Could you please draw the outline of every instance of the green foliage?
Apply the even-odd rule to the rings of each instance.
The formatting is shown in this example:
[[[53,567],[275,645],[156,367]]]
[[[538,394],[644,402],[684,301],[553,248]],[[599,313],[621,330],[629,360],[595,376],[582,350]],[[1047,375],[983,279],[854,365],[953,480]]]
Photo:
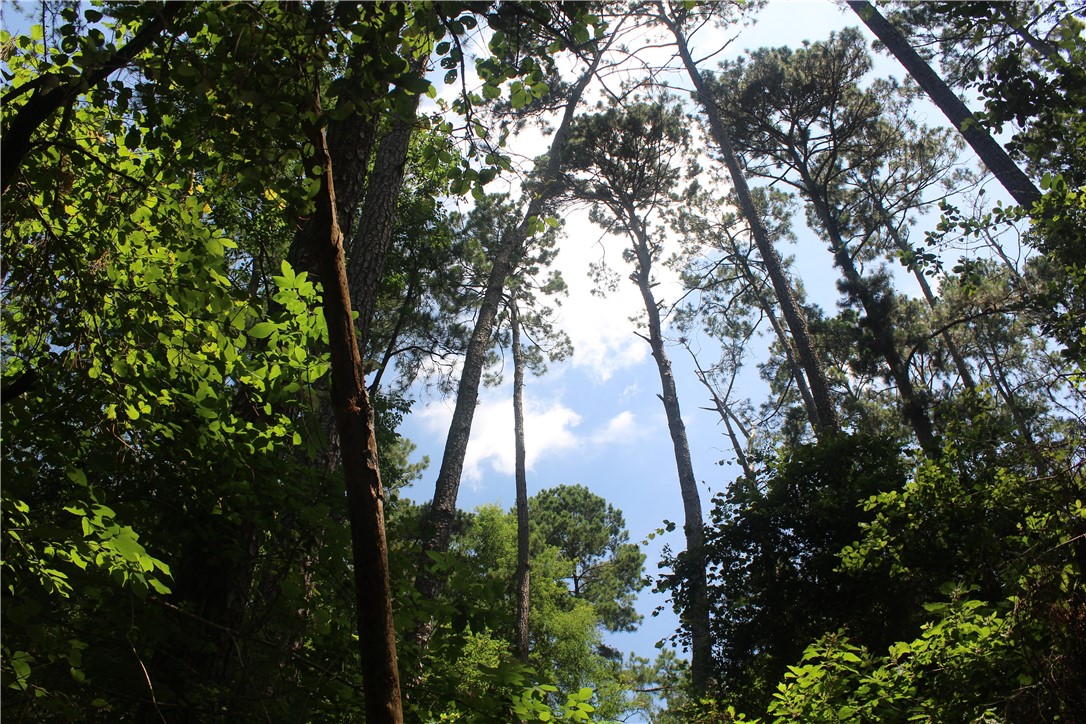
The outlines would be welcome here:
[[[872,516],[858,507],[856,502],[877,491],[895,489],[903,484],[904,472],[899,449],[891,443],[857,434],[795,447],[760,471],[756,479],[741,478],[716,498],[706,540],[713,633],[718,652],[717,666],[726,701],[747,712],[761,710],[768,702],[774,685],[811,640],[845,625],[858,639],[885,646],[908,625],[908,595],[886,576],[858,576],[838,571],[838,551],[856,537],[858,525]],[[672,594],[681,605],[684,593],[681,587]]]
[[[606,628],[612,631],[633,630],[641,620],[633,605],[636,595],[643,585],[642,579],[644,556],[637,545],[630,543],[621,512],[581,485],[563,485],[541,491],[529,501],[532,528],[539,542],[558,550],[562,559],[571,567],[568,574],[573,596],[590,602]]]

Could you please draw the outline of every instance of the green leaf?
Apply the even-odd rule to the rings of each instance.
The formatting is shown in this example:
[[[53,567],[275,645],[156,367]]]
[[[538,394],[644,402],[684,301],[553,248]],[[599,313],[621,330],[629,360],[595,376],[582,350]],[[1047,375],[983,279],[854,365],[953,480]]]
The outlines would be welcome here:
[[[258,339],[262,339],[266,338],[279,329],[277,324],[270,322],[260,322],[253,326],[248,332],[249,336]]]

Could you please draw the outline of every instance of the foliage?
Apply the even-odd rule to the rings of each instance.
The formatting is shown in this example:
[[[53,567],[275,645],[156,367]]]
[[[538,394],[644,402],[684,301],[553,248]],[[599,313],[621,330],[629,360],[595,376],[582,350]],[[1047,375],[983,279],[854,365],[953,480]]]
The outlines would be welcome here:
[[[831,633],[808,649],[800,665],[791,667],[768,711],[779,718],[806,721],[835,713],[840,719],[1012,720],[1073,718],[1086,694],[1078,677],[1084,654],[1081,635],[1086,592],[1081,581],[1084,482],[1073,442],[1055,475],[1043,480],[1003,466],[1002,461],[973,457],[985,444],[979,441],[950,452],[942,463],[923,463],[905,488],[874,495],[864,506],[875,514],[857,543],[843,548],[841,560],[845,570],[884,570],[928,601],[923,606],[925,622],[919,637],[892,644],[885,655],[840,633]]]
[[[537,547],[541,545],[555,548],[569,569],[566,576],[570,581],[572,596],[590,602],[605,628],[612,631],[633,630],[641,619],[634,607],[635,596],[642,586],[644,556],[636,544],[630,543],[621,512],[581,485],[561,485],[540,492],[530,500],[531,521]]]

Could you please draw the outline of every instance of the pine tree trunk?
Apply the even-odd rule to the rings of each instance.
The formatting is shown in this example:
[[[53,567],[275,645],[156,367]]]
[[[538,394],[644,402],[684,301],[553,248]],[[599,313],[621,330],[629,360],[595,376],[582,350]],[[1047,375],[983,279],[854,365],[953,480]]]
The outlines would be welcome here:
[[[835,210],[831,210],[823,192],[813,178],[798,150],[792,147],[790,151],[797,171],[800,175],[806,195],[829,238],[832,254],[851,291],[860,302],[875,339],[876,348],[886,363],[888,372],[895,385],[902,400],[904,416],[912,428],[921,447],[933,460],[940,456],[940,446],[929,417],[924,393],[914,387],[907,367],[893,339],[893,331],[884,307],[875,297],[866,281],[860,275],[842,235]]]
[[[490,346],[495,319],[501,303],[507,278],[512,273],[530,235],[536,218],[542,216],[557,193],[560,151],[569,135],[574,113],[584,91],[594,75],[600,59],[599,54],[575,86],[567,103],[561,123],[552,140],[547,168],[540,182],[540,187],[529,203],[523,221],[506,234],[495,254],[482,301],[476,317],[476,323],[468,344],[447,439],[428,517],[424,524],[422,549],[419,558],[415,586],[424,600],[434,600],[441,588],[441,583],[429,570],[429,552],[441,553],[448,550],[463,467],[477,401],[486,354]],[[425,649],[432,631],[432,622],[420,621],[413,635],[413,643],[421,649]]]
[[[649,333],[648,339],[661,381],[661,397],[673,446],[685,519],[684,529],[687,547],[684,575],[688,599],[682,618],[691,638],[691,678],[695,691],[703,692],[708,689],[712,671],[712,651],[704,543],[704,526],[700,498],[671,365],[664,346],[659,308],[653,293],[651,278],[652,261],[647,234],[633,206],[629,204],[623,211],[624,222],[631,233],[636,260],[635,279],[643,300],[648,321]]]
[[[313,251],[323,282],[322,304],[329,333],[333,389],[332,400],[339,437],[353,552],[356,613],[367,722],[398,724],[403,722],[384,523],[383,492],[379,472],[373,414],[366,388],[353,320],[347,281],[342,232],[338,223],[332,162],[324,132],[318,129],[311,136],[317,151],[315,161],[323,170],[312,226]]]
[[[817,431],[818,409],[802,368],[796,358],[795,348],[792,339],[781,324],[772,305],[762,294],[763,282],[755,277],[744,258],[738,265],[740,272],[752,287],[759,307],[766,316],[783,350],[788,368],[804,403],[812,428]],[[736,258],[741,259],[740,255],[736,254]]]
[[[777,253],[759,216],[744,176],[719,112],[706,88],[704,80],[691,55],[686,39],[678,25],[658,5],[660,18],[673,34],[682,60],[695,89],[697,99],[708,119],[711,135],[722,154],[734,185],[741,212],[749,224],[757,247],[765,265],[807,379],[817,410],[816,430],[819,434],[834,433],[839,430],[838,418],[829,391],[829,387],[823,367],[814,346],[804,317],[795,299]]]
[[[848,4],[874,34],[896,58],[974,150],[985,165],[1016,201],[1028,211],[1040,197],[1038,189],[1006,152],[976,120],[965,105],[909,44],[905,37],[867,0],[848,0]]]
[[[514,372],[513,395],[515,445],[515,462],[517,541],[516,594],[515,649],[518,660],[528,663],[530,643],[530,541],[528,499],[526,477],[526,459],[523,403],[524,365],[521,349],[519,314],[516,301],[512,300],[509,304]]]
[[[384,268],[391,242],[399,196],[403,185],[410,142],[415,126],[417,108],[421,95],[414,95],[409,115],[394,119],[388,132],[378,146],[360,215],[358,227],[351,239],[347,273],[353,308],[359,312],[359,336],[361,348],[367,350],[372,321]],[[411,61],[411,71],[421,77],[425,72],[427,57],[422,57]]]

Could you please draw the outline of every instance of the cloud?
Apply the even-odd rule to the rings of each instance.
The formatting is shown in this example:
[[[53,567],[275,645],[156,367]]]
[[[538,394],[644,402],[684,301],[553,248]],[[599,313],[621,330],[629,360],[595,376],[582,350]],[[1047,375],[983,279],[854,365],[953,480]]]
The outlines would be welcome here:
[[[640,432],[636,422],[636,418],[633,412],[627,410],[622,412],[610,419],[605,426],[591,435],[591,443],[596,446],[604,446],[618,444],[628,441],[639,436]]]
[[[616,373],[636,366],[646,360],[650,353],[648,344],[634,333],[644,326],[630,319],[644,315],[644,302],[637,287],[628,277],[633,267],[622,259],[622,251],[628,243],[624,237],[602,236],[600,228],[588,221],[587,212],[581,208],[569,212],[565,217],[564,237],[560,243],[555,265],[561,272],[569,291],[558,311],[558,324],[569,335],[574,347],[572,366],[586,370],[596,382],[606,382]],[[660,261],[654,265],[654,278],[657,283],[653,290],[658,302],[671,303],[681,295],[681,286],[677,272],[666,267],[662,260],[670,251],[673,240],[668,239]],[[605,261],[616,274],[617,288],[602,295],[592,293],[596,285],[589,276],[590,264]]]
[[[598,428],[578,434],[583,417],[557,397],[551,396],[544,400],[528,396],[525,402],[526,466],[532,471],[537,462],[555,456],[563,457],[576,450],[598,450],[628,443],[642,436],[645,430],[632,411],[621,411]],[[493,473],[511,477],[515,472],[515,451],[511,389],[507,384],[499,388],[484,393],[476,410],[462,476],[463,481],[473,490],[481,489],[484,478]],[[445,440],[452,415],[452,405],[446,402],[436,401],[427,405],[416,415],[424,429],[436,439]]]
[[[511,387],[504,385],[494,390],[483,394],[475,412],[471,436],[465,459],[463,478],[473,489],[478,489],[486,471],[512,476],[515,471],[515,447]],[[553,400],[545,402],[526,396],[525,405],[525,431],[526,467],[531,470],[537,461],[547,455],[577,448],[579,441],[572,431],[581,423],[581,416],[561,402]],[[435,402],[426,406],[420,414],[421,421],[428,430],[445,435],[452,418],[452,407],[441,402]]]

